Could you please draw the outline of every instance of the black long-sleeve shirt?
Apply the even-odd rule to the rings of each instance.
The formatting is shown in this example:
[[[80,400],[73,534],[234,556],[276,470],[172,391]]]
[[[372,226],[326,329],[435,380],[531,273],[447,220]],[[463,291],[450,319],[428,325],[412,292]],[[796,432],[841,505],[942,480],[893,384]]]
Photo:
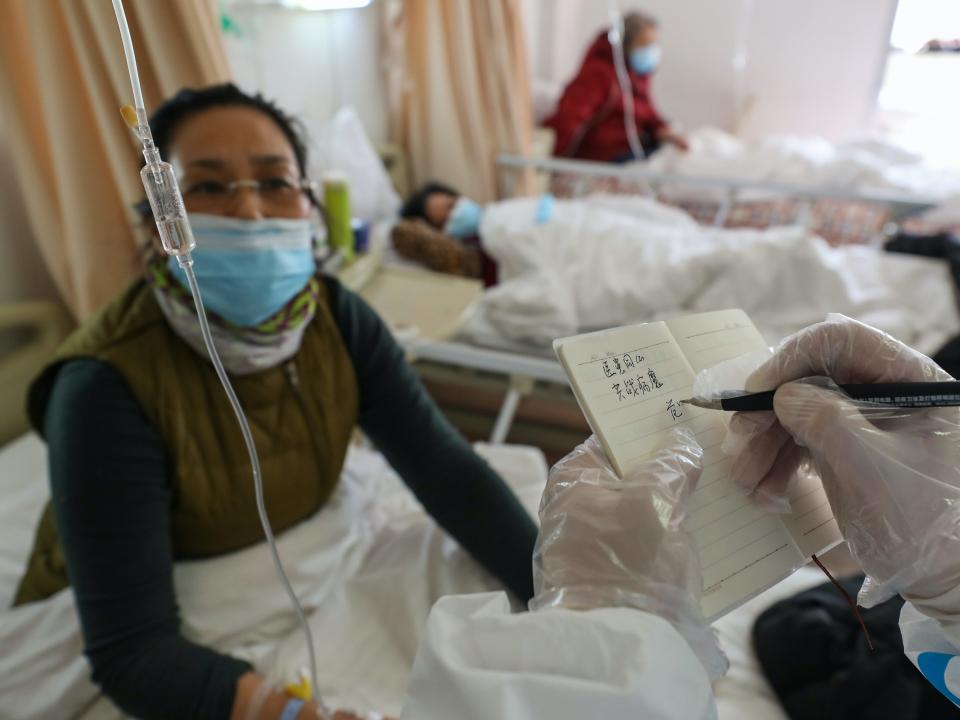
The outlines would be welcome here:
[[[250,665],[191,642],[179,635],[179,621],[172,579],[173,556],[169,522],[171,502],[170,461],[161,437],[146,417],[119,372],[109,365],[89,358],[67,362],[59,372],[46,414],[45,433],[48,442],[54,518],[74,591],[93,679],[123,710],[142,718],[229,718],[238,679]],[[531,556],[537,530],[512,492],[444,418],[425,391],[383,322],[360,298],[329,279],[332,310],[355,368],[361,390],[358,422],[431,515],[480,562],[520,598],[532,596]]]

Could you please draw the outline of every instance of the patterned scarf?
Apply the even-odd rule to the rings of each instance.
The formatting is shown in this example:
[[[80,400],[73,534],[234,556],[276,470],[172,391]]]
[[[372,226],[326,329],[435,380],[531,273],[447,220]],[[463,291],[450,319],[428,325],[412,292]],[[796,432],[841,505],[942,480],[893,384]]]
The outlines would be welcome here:
[[[313,276],[300,292],[292,298],[275,314],[254,327],[238,327],[226,321],[211,311],[206,311],[214,344],[227,371],[237,375],[248,375],[279,365],[294,355],[299,349],[305,330],[315,315],[320,291],[320,280]],[[192,297],[188,289],[182,286],[169,270],[165,258],[156,258],[147,265],[147,279],[164,316],[174,331],[201,356],[208,357]]]

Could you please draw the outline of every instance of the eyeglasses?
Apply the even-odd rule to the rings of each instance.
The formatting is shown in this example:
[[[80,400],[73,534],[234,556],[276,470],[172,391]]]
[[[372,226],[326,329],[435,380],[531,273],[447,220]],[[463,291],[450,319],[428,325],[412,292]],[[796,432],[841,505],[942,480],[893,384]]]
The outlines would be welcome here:
[[[188,199],[193,209],[200,212],[222,210],[229,206],[237,190],[247,188],[257,193],[264,206],[281,211],[295,209],[302,200],[302,196],[314,189],[314,183],[304,179],[294,180],[284,177],[273,177],[260,180],[245,179],[226,182],[211,180],[203,180],[186,186],[183,192],[184,198]]]

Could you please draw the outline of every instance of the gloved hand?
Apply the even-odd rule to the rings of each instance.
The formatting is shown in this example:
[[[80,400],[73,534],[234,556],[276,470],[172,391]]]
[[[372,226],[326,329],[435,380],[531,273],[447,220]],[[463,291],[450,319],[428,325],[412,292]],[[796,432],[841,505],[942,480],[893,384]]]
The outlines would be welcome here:
[[[556,606],[575,609],[626,606],[646,611],[670,621],[698,655],[713,680],[723,675],[728,664],[700,610],[702,578],[692,538],[682,527],[686,514],[686,502],[702,472],[702,451],[690,431],[677,427],[668,446],[622,481],[613,470],[598,440],[592,436],[552,468],[540,507],[541,526],[534,553],[535,596],[529,604],[532,611]]]
[[[835,315],[786,339],[772,357],[747,380],[748,391],[777,388],[773,414],[745,413],[732,416],[727,446],[740,448],[731,472],[735,482],[769,502],[784,499],[791,478],[800,465],[811,460],[821,477],[833,511],[851,551],[868,576],[858,596],[861,606],[871,607],[898,593],[935,617],[960,611],[960,408],[910,410],[882,408],[848,400],[832,383],[855,383],[951,380],[950,376],[928,358],[879,331],[845,317]]]

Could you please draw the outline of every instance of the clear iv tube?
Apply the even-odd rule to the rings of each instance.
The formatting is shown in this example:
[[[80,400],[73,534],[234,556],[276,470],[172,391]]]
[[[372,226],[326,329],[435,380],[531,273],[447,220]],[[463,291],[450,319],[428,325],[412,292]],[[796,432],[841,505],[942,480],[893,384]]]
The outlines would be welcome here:
[[[113,5],[120,29],[124,52],[130,81],[134,97],[134,109],[146,109],[139,80],[139,74],[131,37],[121,0],[114,0]]]
[[[307,618],[282,565],[265,505],[261,470],[254,440],[241,405],[234,391],[214,345],[205,313],[200,291],[193,269],[193,260],[190,253],[195,244],[174,174],[168,164],[162,161],[154,145],[148,122],[138,75],[134,50],[121,0],[112,0],[122,39],[127,66],[134,97],[137,120],[136,132],[143,144],[143,153],[147,164],[141,174],[165,251],[176,258],[186,275],[197,313],[206,350],[236,416],[248,453],[252,468],[258,514],[277,574],[295,610],[306,640],[309,658],[312,695],[324,718],[332,718],[319,693],[315,649]]]
[[[319,696],[317,684],[315,650],[307,618],[292,586],[283,568],[267,513],[265,504],[260,464],[253,437],[241,405],[230,382],[214,345],[205,313],[199,288],[193,269],[193,260],[188,254],[187,258],[177,258],[185,273],[195,304],[206,349],[238,421],[245,442],[253,472],[257,508],[271,555],[279,577],[294,607],[302,628],[306,634],[311,672],[311,681],[314,698],[322,709],[324,719],[331,717]]]
[[[635,159],[643,159],[646,155],[639,138],[634,111],[634,98],[632,86],[626,65],[623,42],[624,38],[624,22],[622,13],[615,0],[611,4],[611,28],[608,34],[608,39],[611,45],[614,65],[623,101],[623,120],[629,146]]]

